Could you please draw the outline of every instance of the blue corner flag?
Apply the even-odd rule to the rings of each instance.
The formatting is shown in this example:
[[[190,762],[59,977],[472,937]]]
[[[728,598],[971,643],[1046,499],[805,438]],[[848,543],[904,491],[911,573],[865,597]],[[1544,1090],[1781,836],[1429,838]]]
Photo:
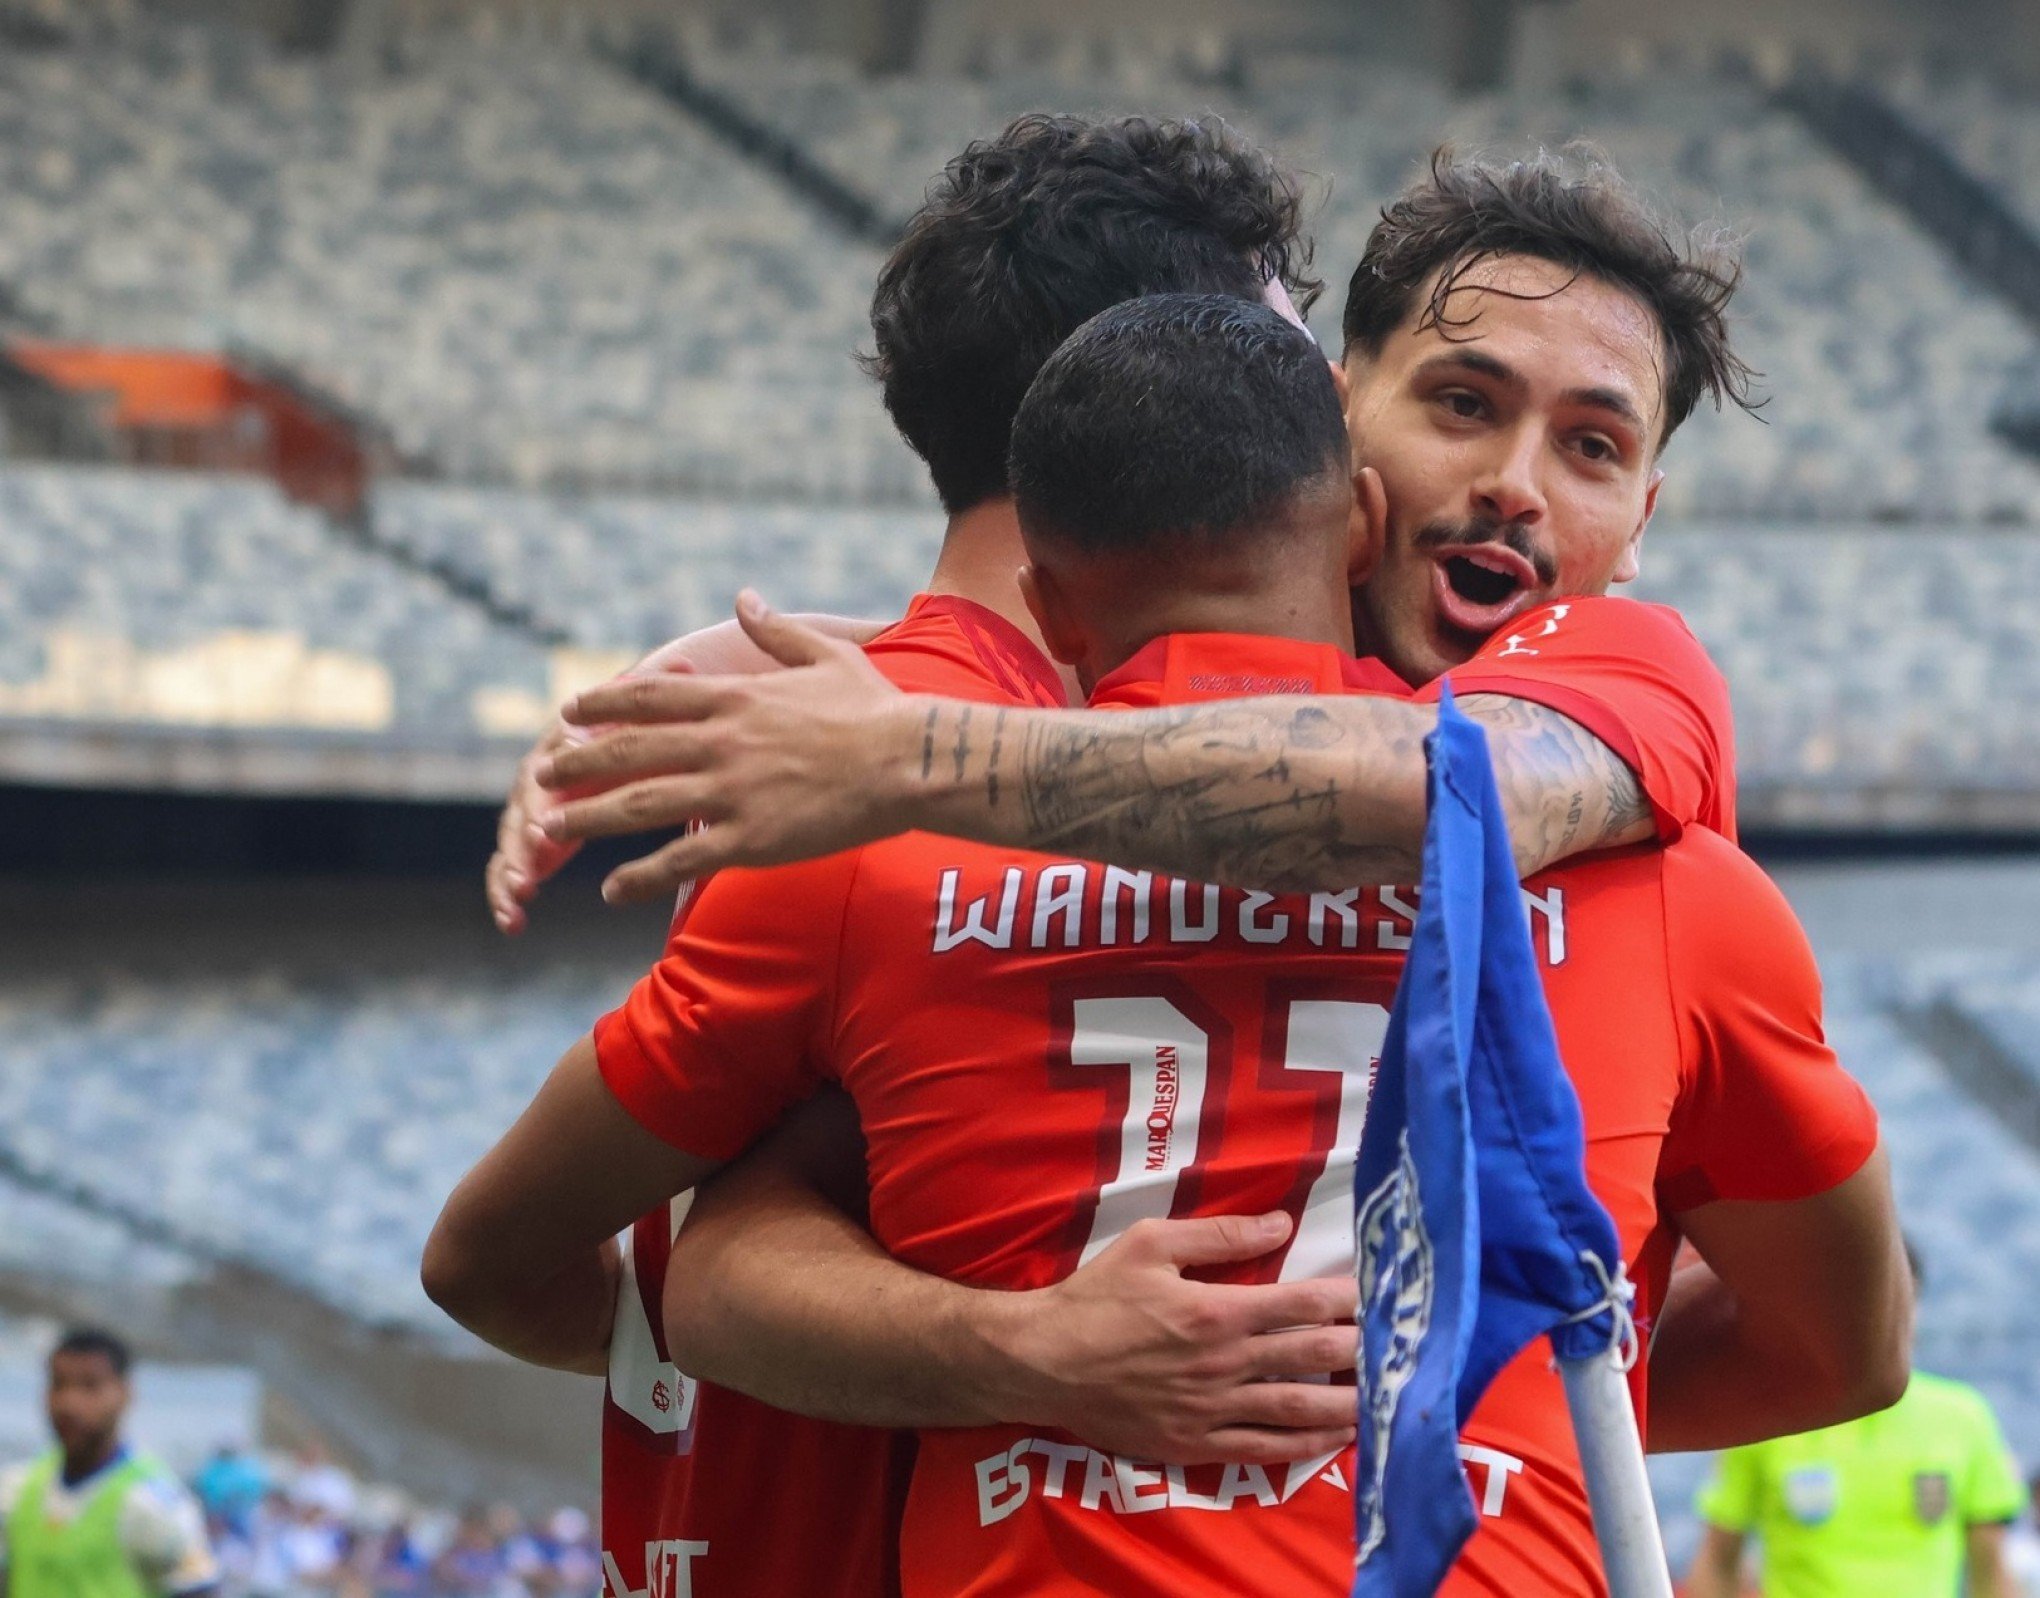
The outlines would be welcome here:
[[[1495,1375],[1532,1339],[1548,1331],[1561,1358],[1588,1357],[1623,1336],[1627,1299],[1614,1223],[1585,1184],[1583,1129],[1577,1095],[1562,1069],[1483,730],[1456,710],[1447,686],[1427,742],[1429,807],[1420,908],[1406,965],[1393,1006],[1357,1160],[1355,1230],[1361,1298],[1356,1598],[1430,1598],[1477,1523],[1457,1449],[1459,1429]]]

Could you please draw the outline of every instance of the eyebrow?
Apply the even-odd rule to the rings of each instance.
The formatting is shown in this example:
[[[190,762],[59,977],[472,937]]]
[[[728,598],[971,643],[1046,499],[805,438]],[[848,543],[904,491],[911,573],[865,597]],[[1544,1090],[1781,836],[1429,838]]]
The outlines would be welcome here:
[[[1502,360],[1479,350],[1466,349],[1430,357],[1419,366],[1418,375],[1432,375],[1453,369],[1478,373],[1519,391],[1529,386],[1522,374]],[[1562,397],[1566,402],[1602,410],[1619,418],[1641,433],[1648,432],[1647,424],[1635,403],[1623,391],[1605,386],[1588,386],[1567,390]]]

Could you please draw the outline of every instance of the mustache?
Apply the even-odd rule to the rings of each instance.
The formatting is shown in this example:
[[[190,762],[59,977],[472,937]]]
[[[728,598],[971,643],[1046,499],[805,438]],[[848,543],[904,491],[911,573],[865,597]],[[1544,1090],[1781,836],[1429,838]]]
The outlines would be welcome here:
[[[1413,536],[1413,548],[1426,554],[1484,544],[1500,544],[1525,559],[1536,573],[1541,585],[1549,587],[1557,578],[1555,559],[1535,542],[1527,526],[1519,522],[1470,519],[1456,522],[1441,520],[1427,524]]]

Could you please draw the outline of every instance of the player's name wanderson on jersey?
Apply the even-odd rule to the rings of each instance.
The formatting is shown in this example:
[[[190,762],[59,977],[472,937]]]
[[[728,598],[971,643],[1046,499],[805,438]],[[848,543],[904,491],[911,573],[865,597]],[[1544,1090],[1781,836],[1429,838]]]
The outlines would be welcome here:
[[[1143,945],[1291,946],[1389,952],[1408,951],[1420,898],[1416,887],[1371,887],[1293,895],[1234,889],[1104,865],[1060,860],[1035,866],[965,866],[944,868],[935,887],[932,948],[937,956],[975,945],[997,950],[1040,950]],[[1567,954],[1565,889],[1555,885],[1522,890],[1535,945],[1545,965],[1563,965]]]

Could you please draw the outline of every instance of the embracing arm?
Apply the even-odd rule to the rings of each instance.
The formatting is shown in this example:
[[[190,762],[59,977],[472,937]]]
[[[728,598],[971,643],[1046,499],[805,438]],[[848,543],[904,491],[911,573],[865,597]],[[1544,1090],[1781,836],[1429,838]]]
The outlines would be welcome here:
[[[420,1272],[426,1292],[451,1318],[495,1346],[529,1362],[593,1374],[604,1370],[619,1283],[620,1261],[615,1235],[641,1215],[702,1179],[715,1163],[680,1152],[641,1128],[610,1093],[599,1072],[593,1040],[585,1038],[568,1051],[518,1121],[459,1184],[447,1201],[426,1245]]]
[[[1667,1452],[1720,1448],[1823,1427],[1888,1407],[1904,1392],[1910,1367],[1911,1284],[1899,1239],[1887,1157],[1881,1148],[1857,1172],[1827,1192],[1805,1200],[1714,1202],[1685,1211],[1677,1222],[1705,1263],[1674,1274],[1649,1353],[1649,1447]]]
[[[519,762],[498,821],[496,846],[484,870],[485,897],[498,931],[515,937],[528,927],[527,905],[578,850],[578,841],[550,839],[536,824],[536,816],[551,804],[552,796],[536,779],[536,773],[550,757],[583,736],[582,730],[557,717]],[[630,668],[626,675],[698,672],[741,674],[776,669],[778,662],[747,636],[740,624],[733,619],[701,629],[659,647]],[[862,646],[890,624],[810,614],[799,619],[823,635]]]
[[[820,1095],[700,1191],[672,1254],[664,1310],[669,1349],[682,1368],[785,1409],[849,1423],[903,1428],[1022,1422],[1068,1429],[1100,1449],[1173,1464],[1225,1459],[1273,1462],[1312,1457],[1344,1445],[1353,1435],[1352,1389],[1312,1379],[1353,1366],[1355,1335],[1353,1282],[1346,1279],[1241,1287],[1186,1280],[1184,1267],[1259,1258],[1288,1235],[1284,1216],[1144,1222],[1062,1283],[1028,1293],[977,1289],[922,1273],[889,1257],[843,1206],[862,1193],[854,1110],[837,1094]]]
[[[1272,698],[1138,712],[1035,712],[896,695],[856,650],[750,604],[742,618],[752,635],[795,669],[751,678],[644,678],[585,693],[567,712],[578,724],[630,724],[541,764],[537,778],[555,791],[606,790],[547,812],[545,827],[558,840],[627,833],[699,819],[701,830],[614,874],[606,890],[612,898],[645,898],[716,865],[782,863],[917,828],[1008,846],[1049,850],[1250,888],[1318,890],[1415,879],[1426,818],[1424,740],[1436,711],[1390,697]],[[1486,726],[1520,868],[1526,876],[1572,854],[1651,837],[1654,821],[1634,771],[1599,739],[1568,717],[1526,700],[1474,693],[1461,707]]]

